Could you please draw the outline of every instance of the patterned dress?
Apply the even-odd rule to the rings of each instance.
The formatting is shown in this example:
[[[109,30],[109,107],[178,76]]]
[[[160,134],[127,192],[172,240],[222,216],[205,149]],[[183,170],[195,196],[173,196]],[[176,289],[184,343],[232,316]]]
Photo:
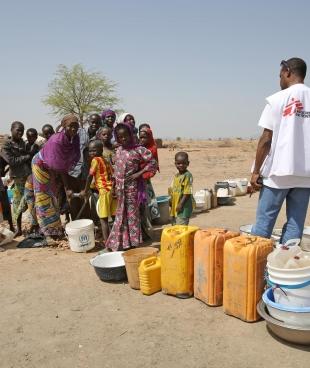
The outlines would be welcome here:
[[[115,159],[114,174],[116,186],[116,191],[118,203],[115,221],[108,239],[105,246],[115,251],[139,246],[142,242],[142,236],[139,207],[142,195],[146,199],[144,184],[142,177],[134,180],[125,180],[125,178],[141,170],[141,164],[146,163],[147,170],[155,173],[157,169],[157,164],[150,151],[141,146],[128,149],[121,147],[117,148]]]
[[[46,235],[62,235],[63,231],[61,223],[57,197],[57,186],[55,180],[55,176],[46,166],[39,153],[33,158],[32,165],[32,187],[30,179],[27,183],[26,190],[28,206],[32,215],[33,219],[32,223],[35,224],[37,219],[40,228],[40,232]],[[33,206],[35,209],[35,215],[33,212]]]

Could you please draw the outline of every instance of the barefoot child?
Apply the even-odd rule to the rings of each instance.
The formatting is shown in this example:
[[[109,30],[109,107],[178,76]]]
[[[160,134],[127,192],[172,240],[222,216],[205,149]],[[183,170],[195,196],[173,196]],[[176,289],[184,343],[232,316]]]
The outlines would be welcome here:
[[[115,212],[115,207],[112,194],[112,172],[102,156],[103,150],[103,143],[98,140],[94,140],[89,143],[89,156],[91,160],[89,174],[87,178],[85,189],[80,194],[86,199],[90,194],[90,190],[93,181],[94,187],[99,193],[99,198],[97,204],[97,211],[100,221],[103,237],[104,245],[109,235],[109,226],[108,221],[110,217],[114,216]]]
[[[185,152],[178,152],[175,156],[175,165],[178,171],[173,180],[171,186],[168,191],[171,198],[170,203],[171,207],[170,214],[172,218],[172,224],[183,225],[188,225],[193,209],[193,203],[192,188],[193,178],[191,173],[187,169],[189,163],[188,154]]]

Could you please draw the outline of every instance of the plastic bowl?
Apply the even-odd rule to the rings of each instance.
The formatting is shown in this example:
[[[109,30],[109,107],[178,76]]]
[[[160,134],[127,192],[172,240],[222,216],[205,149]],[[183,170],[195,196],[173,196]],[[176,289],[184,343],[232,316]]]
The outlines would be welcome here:
[[[266,321],[268,329],[275,335],[286,341],[296,344],[305,345],[310,345],[310,328],[304,327],[296,326],[282,322],[272,317],[268,312],[266,305],[262,299],[257,306],[257,310],[260,316]]]
[[[263,294],[262,298],[267,307],[268,311],[270,315],[278,320],[295,326],[306,327],[310,327],[310,307],[293,307],[285,306],[281,304],[275,302],[272,288],[268,288]]]
[[[96,273],[100,280],[105,281],[120,281],[127,280],[127,276],[126,272],[125,263],[122,254],[124,252],[112,252],[100,254],[90,260],[90,264],[93,266]]]

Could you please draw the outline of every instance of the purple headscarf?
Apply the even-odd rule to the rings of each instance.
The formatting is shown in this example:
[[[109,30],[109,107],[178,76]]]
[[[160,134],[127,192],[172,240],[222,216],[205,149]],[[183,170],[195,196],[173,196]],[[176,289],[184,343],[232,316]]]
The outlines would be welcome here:
[[[109,109],[108,110],[104,110],[101,115],[102,120],[106,119],[105,118],[109,116],[114,116],[112,117],[116,118],[116,114],[113,110]]]
[[[61,130],[63,131],[54,134],[50,138],[45,144],[40,153],[41,157],[48,168],[60,172],[67,172],[76,165],[80,158],[80,143],[79,136],[75,135],[71,141],[65,132],[65,130]]]

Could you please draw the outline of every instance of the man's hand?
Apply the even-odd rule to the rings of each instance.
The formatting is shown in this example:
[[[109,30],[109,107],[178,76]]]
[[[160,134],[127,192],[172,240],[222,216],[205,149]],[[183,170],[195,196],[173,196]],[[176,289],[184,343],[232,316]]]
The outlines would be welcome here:
[[[253,173],[250,181],[251,187],[251,192],[250,194],[254,193],[255,191],[259,191],[261,189],[262,185],[259,181],[260,178],[261,180],[260,174],[257,174]]]

